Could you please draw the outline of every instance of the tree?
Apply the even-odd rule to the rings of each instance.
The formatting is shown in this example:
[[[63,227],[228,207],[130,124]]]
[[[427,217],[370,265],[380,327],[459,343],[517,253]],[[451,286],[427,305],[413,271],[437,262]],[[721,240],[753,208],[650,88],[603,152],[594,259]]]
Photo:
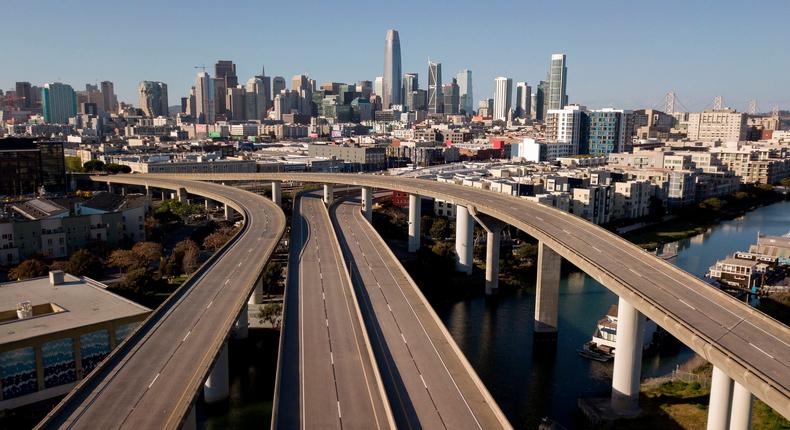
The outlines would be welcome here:
[[[784,178],[780,180],[780,185],[786,187],[790,187],[790,177],[786,178]]]
[[[219,229],[213,233],[209,234],[203,241],[203,248],[212,251],[216,251],[222,247],[225,243],[231,239],[236,232],[235,228],[225,227]]]
[[[113,163],[109,163],[104,166],[104,170],[108,172],[109,173],[131,173],[132,171],[130,167],[126,165],[122,165]]]
[[[195,272],[200,266],[199,255],[199,249],[197,245],[194,241],[188,239],[181,242],[186,242],[183,247],[182,268],[183,273],[187,274],[191,274]]]
[[[65,166],[67,172],[83,172],[83,166],[80,158],[75,156],[65,156]]]
[[[721,200],[715,197],[710,197],[699,204],[699,207],[704,210],[707,210],[717,212],[721,210],[723,204]]]
[[[261,282],[267,292],[272,292],[276,286],[278,291],[283,279],[283,264],[276,261],[269,261],[265,267],[261,276]]]
[[[109,265],[118,267],[128,272],[132,270],[139,269],[148,268],[160,259],[162,253],[161,244],[150,242],[138,242],[133,246],[131,250],[125,250],[121,249],[113,251],[108,258]]]
[[[8,274],[9,279],[20,280],[24,280],[42,276],[45,276],[48,272],[48,268],[45,263],[38,259],[28,259],[19,264],[17,267],[11,269]]]
[[[143,242],[138,242],[132,247],[132,251],[138,255],[143,261],[146,266],[150,266],[156,262],[161,258],[162,254],[162,249],[161,244],[152,242],[145,241]]]
[[[453,254],[453,245],[448,242],[442,241],[438,241],[440,242],[435,243],[431,249],[433,253],[442,258],[450,258]]]
[[[445,218],[439,217],[433,223],[429,231],[431,238],[436,241],[445,239],[449,234],[449,224]]]
[[[92,160],[85,162],[83,165],[83,170],[87,172],[94,172],[103,171],[105,167],[105,163],[103,161],[99,160]]]
[[[278,329],[280,326],[282,319],[282,311],[283,307],[281,303],[266,303],[260,311],[259,315],[259,319],[261,323],[269,323],[273,328]]]
[[[78,276],[86,276],[95,278],[100,276],[103,271],[103,265],[101,260],[87,249],[80,249],[73,254],[69,259],[67,265],[67,271],[71,274]]]

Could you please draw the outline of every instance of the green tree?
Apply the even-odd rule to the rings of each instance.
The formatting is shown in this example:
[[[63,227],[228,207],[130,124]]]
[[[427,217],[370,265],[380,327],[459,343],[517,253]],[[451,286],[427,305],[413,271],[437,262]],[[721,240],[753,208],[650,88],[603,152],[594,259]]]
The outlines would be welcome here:
[[[68,273],[78,276],[86,276],[94,278],[100,277],[103,271],[103,265],[101,260],[87,249],[80,249],[73,254],[69,259],[67,265],[67,269]]]
[[[719,212],[723,206],[723,202],[718,198],[714,197],[710,197],[699,204],[699,207],[704,210],[707,210],[715,212]]]
[[[130,167],[126,165],[122,165],[113,163],[109,163],[104,166],[104,170],[108,172],[109,173],[130,173],[132,172],[131,167]]]
[[[46,275],[48,272],[48,267],[43,261],[33,258],[35,259],[29,259],[22,262],[17,266],[11,269],[8,274],[9,279],[18,280],[25,280]]]
[[[89,160],[83,164],[83,170],[87,172],[95,172],[104,171],[105,165],[104,161],[98,160]]]
[[[786,187],[790,187],[790,177],[786,178],[784,178],[780,180],[780,185]]]
[[[442,240],[448,236],[450,231],[449,224],[445,218],[439,217],[435,219],[435,220],[429,230],[429,234],[434,241],[438,241]]]
[[[83,166],[80,158],[73,156],[66,156],[65,161],[66,171],[71,172],[83,172]]]
[[[278,329],[282,321],[282,313],[283,307],[281,303],[266,303],[260,311],[259,315],[259,319],[261,323],[269,323],[273,328]]]

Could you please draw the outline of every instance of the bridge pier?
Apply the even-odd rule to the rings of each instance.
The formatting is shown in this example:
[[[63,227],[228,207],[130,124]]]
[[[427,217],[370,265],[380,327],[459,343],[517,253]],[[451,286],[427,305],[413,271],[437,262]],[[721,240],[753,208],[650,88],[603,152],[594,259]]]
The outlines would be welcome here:
[[[281,206],[282,198],[282,185],[280,181],[272,181],[272,200],[276,205]]]
[[[714,365],[712,376],[709,403],[707,423],[707,430],[726,430],[729,428],[730,414],[730,406],[732,401],[733,387],[733,380],[721,370]]]
[[[114,194],[114,187],[112,183],[111,182],[107,182],[107,185],[108,193],[113,194]]]
[[[372,209],[373,211],[372,202],[372,189],[369,187],[361,187],[361,193],[362,211],[364,215],[368,222],[372,222]]]
[[[467,274],[471,274],[473,270],[473,253],[474,247],[473,243],[474,227],[474,221],[468,208],[457,204],[456,209],[456,229],[455,240],[456,262],[456,271],[462,272]]]
[[[409,194],[409,208],[408,231],[408,252],[416,252],[420,247],[420,238],[421,234],[420,230],[421,218],[421,197],[416,194]]]
[[[263,286],[262,279],[259,277],[256,281],[255,286],[248,300],[248,304],[258,304],[262,303],[263,297]]]
[[[502,231],[507,224],[493,217],[479,213],[472,207],[472,214],[474,218],[486,231],[486,280],[485,289],[486,295],[490,295],[498,290],[499,264],[500,248]]]
[[[225,400],[229,395],[229,382],[228,359],[228,344],[225,342],[212,370],[204,384],[204,398],[206,403],[214,403]]]
[[[226,203],[224,205],[224,211],[225,219],[228,221],[233,221],[233,219],[235,215],[235,210]]]
[[[149,186],[147,185],[145,185],[145,195],[150,197],[151,195],[151,191]]]
[[[333,202],[334,194],[334,188],[333,184],[324,184],[323,186],[324,194],[324,198],[323,196],[324,203],[328,205],[332,203]]]
[[[552,339],[556,338],[558,326],[559,289],[561,272],[561,256],[541,241],[538,245],[538,259],[537,263],[538,267],[536,283],[536,296],[534,321],[535,319],[534,330],[535,334],[539,336]]]
[[[120,187],[121,194],[122,196],[126,196],[127,194],[127,187],[122,185]]]
[[[168,191],[164,189],[160,189],[161,201],[163,201],[163,202],[168,199],[167,198]]]
[[[204,207],[206,211],[207,212],[211,210],[210,199],[206,198],[204,198]]]
[[[611,403],[613,409],[622,415],[626,416],[638,413],[638,399],[640,386],[645,316],[624,299],[620,297],[618,301],[618,310],[617,337],[615,351]]]
[[[179,203],[188,203],[188,195],[187,191],[183,188],[178,188],[176,192],[176,197]]]
[[[733,392],[729,425],[730,430],[747,430],[751,428],[752,399],[752,395],[747,389],[737,382],[734,382],[733,387]]]
[[[246,339],[248,336],[249,321],[248,318],[248,305],[249,304],[245,303],[236,321],[233,329],[231,334],[234,339]]]

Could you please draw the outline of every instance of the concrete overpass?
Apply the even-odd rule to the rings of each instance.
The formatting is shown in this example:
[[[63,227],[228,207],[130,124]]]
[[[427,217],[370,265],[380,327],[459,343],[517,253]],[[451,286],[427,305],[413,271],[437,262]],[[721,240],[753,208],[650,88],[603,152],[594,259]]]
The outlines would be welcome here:
[[[489,221],[508,223],[540,241],[536,315],[536,329],[546,332],[556,331],[556,326],[560,259],[565,258],[619,296],[618,342],[614,368],[612,407],[626,414],[634,408],[638,395],[640,375],[642,325],[647,316],[714,365],[713,392],[709,413],[709,428],[744,428],[751,411],[751,392],[785,417],[790,417],[790,329],[762,313],[710,286],[688,273],[646,252],[612,233],[569,214],[525,200],[483,190],[419,179],[355,174],[261,173],[260,174],[186,175],[189,179],[221,181],[290,181],[324,183],[326,199],[331,200],[331,184],[343,184],[363,187],[363,205],[368,201],[372,188],[398,190],[412,194],[409,221],[410,248],[420,240],[418,202],[421,196],[451,201],[458,205],[456,241],[459,269],[466,270],[471,267],[472,225],[476,219],[493,235],[498,228]],[[491,290],[496,288],[495,272],[489,271],[487,281]],[[487,266],[495,267],[496,253],[489,249]]]
[[[331,206],[332,220],[347,259],[376,355],[399,428],[430,428],[475,429],[512,428],[509,423],[428,302],[389,248],[367,220],[359,205],[345,201]]]
[[[39,424],[37,428],[134,429],[162,428],[173,429],[193,426],[195,418],[193,404],[202,389],[207,402],[220,400],[228,396],[227,339],[233,331],[242,335],[246,330],[246,304],[253,291],[260,288],[259,277],[284,232],[285,216],[273,202],[252,193],[215,184],[178,179],[160,179],[136,175],[91,177],[94,181],[105,182],[112,186],[126,185],[175,191],[179,199],[186,199],[189,194],[202,196],[225,205],[227,215],[239,212],[244,221],[241,231],[194,274],[191,279],[153,313],[138,330],[109,356],[85,379]]]
[[[326,207],[320,198],[306,194],[296,198],[291,224],[289,273],[285,295],[285,306],[272,429],[316,428],[394,429],[395,425],[359,308]]]

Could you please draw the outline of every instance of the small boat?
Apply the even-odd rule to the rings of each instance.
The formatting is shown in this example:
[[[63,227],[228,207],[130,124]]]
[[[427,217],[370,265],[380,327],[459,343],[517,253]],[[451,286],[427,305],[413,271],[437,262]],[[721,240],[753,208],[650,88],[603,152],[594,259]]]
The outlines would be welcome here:
[[[607,353],[597,348],[594,343],[590,342],[584,344],[582,348],[577,349],[577,352],[581,357],[601,362],[606,362],[612,359],[613,357],[612,353]]]

